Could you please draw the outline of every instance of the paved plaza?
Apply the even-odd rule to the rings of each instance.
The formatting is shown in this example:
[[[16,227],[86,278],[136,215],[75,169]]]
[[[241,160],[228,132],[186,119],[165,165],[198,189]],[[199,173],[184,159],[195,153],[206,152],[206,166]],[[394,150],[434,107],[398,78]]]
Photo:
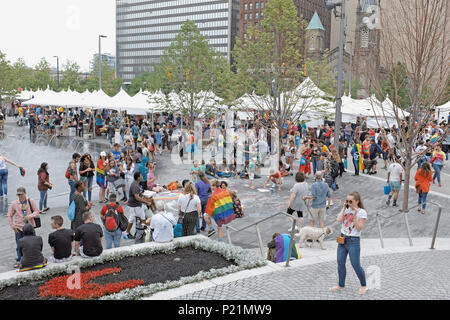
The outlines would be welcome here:
[[[392,252],[362,257],[362,267],[377,265],[382,272],[381,289],[371,290],[365,298],[357,295],[358,281],[348,262],[348,291],[337,293],[329,293],[326,288],[335,285],[336,273],[334,238],[340,231],[340,225],[335,220],[347,194],[353,191],[360,191],[369,216],[361,239],[371,242],[372,247],[380,248],[376,212],[389,216],[399,212],[399,208],[387,207],[385,203],[383,170],[378,170],[378,176],[353,176],[350,171],[338,180],[339,189],[333,196],[333,205],[327,215],[325,225],[333,227],[333,233],[326,238],[328,261],[318,260],[311,264],[296,266],[286,269],[273,269],[271,273],[249,277],[182,295],[178,294],[172,295],[174,299],[357,299],[449,299],[450,253],[450,243],[446,239],[450,238],[450,208],[449,181],[441,188],[433,187],[428,199],[441,205],[443,209],[440,221],[436,246],[439,251],[431,251],[426,248],[423,239],[427,238],[428,248],[436,220],[437,208],[430,205],[425,216],[414,210],[408,213],[414,248],[422,246],[422,251],[408,252],[409,244],[397,252]],[[6,212],[8,203],[15,200],[15,190],[20,184],[25,183],[31,197],[38,200],[35,171],[40,162],[48,161],[50,168],[50,177],[57,187],[49,193],[50,213],[41,216],[43,226],[36,232],[44,238],[44,256],[51,254],[46,238],[51,231],[50,217],[57,214],[67,218],[68,186],[63,174],[71,156],[74,143],[66,148],[30,144],[24,137],[27,132],[22,128],[11,127],[11,133],[7,138],[7,146],[17,146],[3,151],[9,157],[27,166],[30,161],[35,167],[29,169],[26,177],[21,180],[14,173],[10,174],[9,184],[10,196],[7,202],[0,203],[0,211]],[[255,180],[257,190],[248,189],[248,180],[226,179],[230,188],[236,191],[244,206],[245,217],[232,222],[231,226],[238,229],[258,221],[277,212],[285,212],[294,177],[284,178],[282,190],[273,192],[263,188],[265,177]],[[14,236],[4,215],[0,215],[0,272],[11,271],[15,256],[15,245]],[[158,183],[166,186],[170,181],[189,179],[190,164],[173,165],[167,153],[157,157],[157,169]],[[407,237],[404,215],[400,215],[388,220],[380,219],[386,247],[396,245],[395,239]],[[278,216],[261,224],[260,228],[264,247],[275,232],[286,233],[291,224],[286,216]],[[231,233],[232,244],[260,253],[256,231],[253,227],[239,233]],[[109,150],[109,142],[99,139],[87,147],[77,147],[94,155],[103,150]],[[99,213],[101,206],[98,202],[98,189],[93,190],[95,220],[100,223]],[[320,248],[302,250],[305,259],[310,255],[322,254]],[[415,191],[410,189],[410,206],[414,206],[417,202]],[[122,246],[134,244],[133,240],[122,240]],[[27,156],[27,150],[34,150],[33,159]],[[70,225],[66,218],[65,227]],[[401,192],[399,204],[403,200]]]

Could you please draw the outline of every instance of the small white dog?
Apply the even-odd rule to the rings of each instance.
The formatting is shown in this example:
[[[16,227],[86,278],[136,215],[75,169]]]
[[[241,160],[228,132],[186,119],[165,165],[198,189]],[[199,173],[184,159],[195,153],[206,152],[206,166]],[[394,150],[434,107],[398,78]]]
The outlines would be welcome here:
[[[317,241],[319,241],[321,250],[325,250],[327,249],[323,247],[323,241],[325,237],[333,232],[331,227],[319,228],[307,226],[300,229],[300,233],[298,235],[300,238],[299,242],[299,246],[302,247],[303,243],[306,243],[306,240],[311,239],[312,243],[308,246],[311,248],[313,243]]]

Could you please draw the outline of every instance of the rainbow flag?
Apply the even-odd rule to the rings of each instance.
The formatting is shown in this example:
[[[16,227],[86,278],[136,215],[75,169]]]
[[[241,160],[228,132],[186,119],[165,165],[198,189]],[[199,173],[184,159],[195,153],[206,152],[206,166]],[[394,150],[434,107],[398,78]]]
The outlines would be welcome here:
[[[233,203],[230,195],[228,191],[224,189],[217,188],[211,196],[208,201],[207,206],[205,212],[214,219],[218,226],[220,227],[225,224],[228,224],[236,218],[233,207]]]
[[[363,156],[361,153],[361,145],[359,144],[354,144],[353,149],[353,155],[357,152],[359,155],[358,164],[359,170],[363,170],[364,169]],[[355,161],[355,158],[352,159]]]
[[[285,234],[281,235],[280,235],[275,238],[275,242],[277,250],[276,257],[276,263],[285,262],[287,258],[289,249],[290,237],[289,235]],[[294,241],[292,249],[291,256],[292,257],[296,259],[301,259],[301,256],[297,245]]]
[[[437,132],[431,137],[430,142],[430,144],[433,145],[437,142],[438,138],[438,132]]]

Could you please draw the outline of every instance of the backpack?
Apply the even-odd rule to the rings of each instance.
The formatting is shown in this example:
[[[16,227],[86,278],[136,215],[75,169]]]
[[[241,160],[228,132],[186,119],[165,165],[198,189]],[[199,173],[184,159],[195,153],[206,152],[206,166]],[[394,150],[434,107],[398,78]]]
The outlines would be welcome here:
[[[72,201],[69,207],[68,212],[68,217],[70,221],[74,221],[75,217],[76,205],[74,201]]]
[[[339,164],[337,162],[333,161],[331,161],[331,174],[332,178],[337,178],[335,177],[339,176]]]
[[[70,174],[69,167],[68,167],[65,174],[66,179],[69,179],[70,178]]]
[[[104,224],[107,231],[111,232],[115,232],[120,226],[120,219],[119,217],[120,213],[116,210],[119,206],[119,204],[117,204],[113,207],[108,206],[107,204],[108,210],[105,215],[104,220]]]

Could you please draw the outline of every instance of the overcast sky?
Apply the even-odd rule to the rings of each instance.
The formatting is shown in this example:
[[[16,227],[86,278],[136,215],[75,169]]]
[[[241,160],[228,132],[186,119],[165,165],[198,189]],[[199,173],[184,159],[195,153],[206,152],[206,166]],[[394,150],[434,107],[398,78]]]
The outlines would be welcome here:
[[[0,50],[7,55],[7,59],[14,63],[21,56],[29,66],[35,66],[43,56],[52,66],[56,67],[56,59],[52,56],[59,56],[61,69],[67,59],[78,63],[84,72],[89,70],[89,63],[94,53],[98,53],[98,35],[102,34],[109,37],[102,40],[102,52],[115,54],[115,0],[0,0]]]

